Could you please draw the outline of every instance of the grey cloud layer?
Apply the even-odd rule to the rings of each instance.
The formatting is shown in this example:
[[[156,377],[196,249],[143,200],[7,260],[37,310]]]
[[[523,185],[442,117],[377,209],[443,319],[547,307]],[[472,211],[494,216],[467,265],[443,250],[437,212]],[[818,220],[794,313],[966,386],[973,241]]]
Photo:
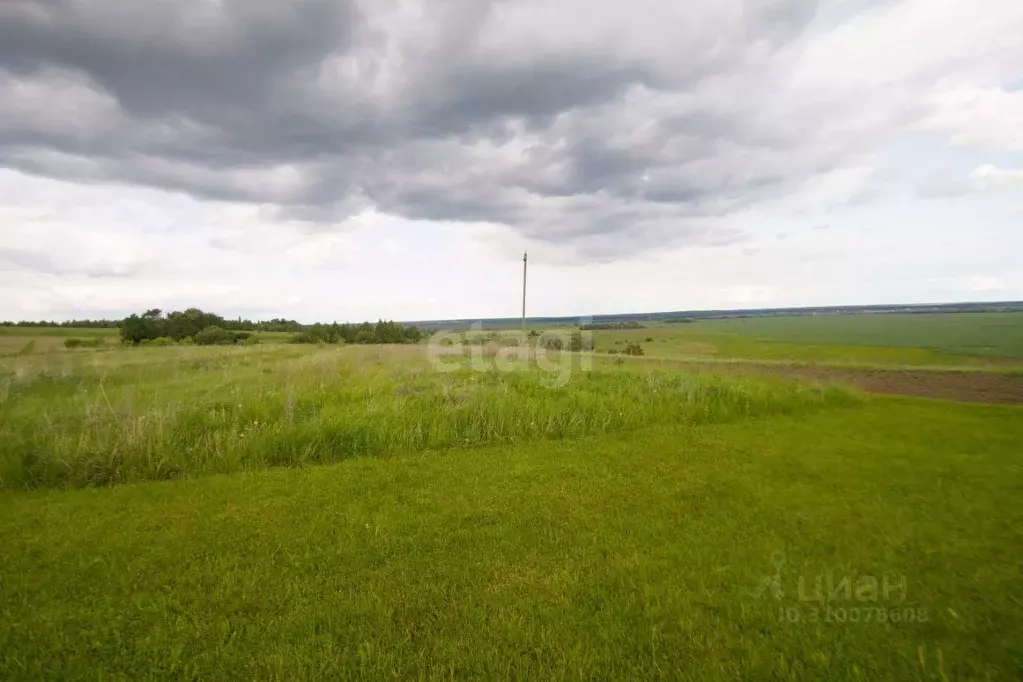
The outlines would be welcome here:
[[[815,0],[573,2],[317,0],[180,0],[170,3],[111,0],[8,0],[0,5],[0,95],[12,103],[0,117],[0,156],[7,165],[38,174],[87,181],[119,181],[177,190],[201,197],[265,204],[280,217],[330,223],[370,206],[408,218],[505,223],[532,239],[571,244],[592,259],[670,241],[734,241],[739,235],[708,229],[709,220],[792,192],[808,179],[854,162],[875,124],[860,124],[841,102],[810,96],[786,80],[801,41],[821,9]]]

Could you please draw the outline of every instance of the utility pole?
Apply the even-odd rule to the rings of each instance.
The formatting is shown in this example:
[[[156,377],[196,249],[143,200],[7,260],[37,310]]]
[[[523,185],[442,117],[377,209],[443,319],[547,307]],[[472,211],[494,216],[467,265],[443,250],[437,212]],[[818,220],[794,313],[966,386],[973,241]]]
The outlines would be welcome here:
[[[527,274],[528,256],[527,252],[524,252],[523,261],[523,278],[522,301],[522,320],[521,324],[523,333],[525,332],[526,324],[526,281]]]

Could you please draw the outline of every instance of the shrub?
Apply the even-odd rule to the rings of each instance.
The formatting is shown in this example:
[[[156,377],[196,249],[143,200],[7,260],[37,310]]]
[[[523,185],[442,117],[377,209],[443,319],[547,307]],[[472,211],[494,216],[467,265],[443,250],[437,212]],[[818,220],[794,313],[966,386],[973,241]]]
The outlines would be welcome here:
[[[255,336],[247,336],[241,341],[245,345],[257,345],[261,343],[260,339]]]
[[[581,332],[573,332],[570,339],[570,350],[574,352],[587,351],[592,351],[594,347],[594,343],[592,338],[584,338]]]
[[[195,340],[191,337],[186,337],[180,341],[178,345],[187,346],[191,346],[195,345]]]
[[[64,341],[64,345],[66,349],[89,348],[97,348],[103,345],[103,340],[96,338],[92,339],[70,338]]]
[[[559,351],[563,349],[563,340],[557,336],[545,336],[541,339],[540,344],[544,349],[551,350],[555,350]]]
[[[379,343],[379,340],[374,332],[366,330],[361,330],[355,335],[355,344],[372,344]]]
[[[646,337],[645,342],[650,343],[648,342],[653,342],[654,339],[651,337]]]
[[[314,344],[319,343],[323,340],[318,335],[311,331],[307,330],[291,336],[288,343],[299,344]]]
[[[217,326],[209,326],[196,333],[194,337],[194,342],[199,345],[225,345],[233,343],[235,340],[230,332]]]
[[[176,341],[174,339],[167,337],[158,337],[147,342],[147,345],[161,347],[176,345]]]
[[[643,356],[644,352],[643,348],[639,344],[633,343],[628,343],[625,348],[625,349],[621,351],[623,355],[638,356]]]

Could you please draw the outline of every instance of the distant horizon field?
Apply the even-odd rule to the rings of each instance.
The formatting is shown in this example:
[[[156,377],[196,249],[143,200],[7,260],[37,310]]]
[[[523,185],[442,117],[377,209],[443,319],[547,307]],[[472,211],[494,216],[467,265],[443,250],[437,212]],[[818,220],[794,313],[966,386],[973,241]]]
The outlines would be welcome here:
[[[1023,313],[966,313],[865,314],[703,319],[687,323],[641,322],[641,329],[599,330],[592,332],[598,354],[619,351],[629,342],[641,345],[646,356],[683,360],[748,360],[752,362],[790,362],[840,366],[980,369],[998,371],[1017,371],[1023,367]],[[116,342],[118,329],[0,327],[0,355],[14,355],[33,339],[38,340],[38,352],[62,351],[61,339],[104,337],[110,347]],[[480,331],[454,331],[468,339],[478,334],[501,336],[515,334],[518,330],[504,328]],[[293,334],[282,332],[260,332],[255,335],[266,343],[287,342]],[[532,325],[529,329],[567,332],[573,327],[559,324],[554,326]]]
[[[1006,313],[942,313],[796,316],[792,317],[757,317],[702,320],[686,325],[671,325],[696,332],[711,331],[789,342],[921,348],[954,354],[1011,357],[1023,357],[1023,312]]]

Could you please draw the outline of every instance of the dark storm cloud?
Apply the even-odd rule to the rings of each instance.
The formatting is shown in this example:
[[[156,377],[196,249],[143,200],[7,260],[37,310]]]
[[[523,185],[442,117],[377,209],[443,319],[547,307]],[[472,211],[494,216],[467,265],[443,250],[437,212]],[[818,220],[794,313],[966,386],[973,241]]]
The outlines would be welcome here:
[[[818,8],[815,0],[709,2],[682,10],[655,1],[631,6],[567,3],[554,19],[539,14],[551,4],[444,0],[420,6],[408,2],[339,0],[189,0],[131,3],[115,0],[5,0],[0,6],[0,74],[20,83],[34,83],[83,112],[73,127],[47,116],[0,115],[0,155],[8,166],[39,174],[90,182],[117,181],[171,189],[200,197],[262,204],[276,216],[328,224],[368,206],[412,219],[503,222],[531,238],[574,244],[583,252],[638,251],[669,241],[711,242],[738,236],[711,234],[702,221],[791,191],[811,176],[842,165],[849,153],[832,145],[814,145],[815,133],[772,105],[771,60],[808,29]],[[535,29],[521,24],[535,13]]]
[[[180,0],[176,2],[125,3],[121,0],[36,0],[10,0],[0,7],[0,64],[24,72],[46,63],[87,72],[102,87],[116,94],[120,105],[132,115],[159,118],[170,112],[186,113],[204,121],[236,122],[246,119],[246,110],[253,105],[271,109],[273,100],[286,86],[285,80],[303,68],[313,65],[327,52],[346,48],[356,19],[348,0],[283,3],[275,0]]]

